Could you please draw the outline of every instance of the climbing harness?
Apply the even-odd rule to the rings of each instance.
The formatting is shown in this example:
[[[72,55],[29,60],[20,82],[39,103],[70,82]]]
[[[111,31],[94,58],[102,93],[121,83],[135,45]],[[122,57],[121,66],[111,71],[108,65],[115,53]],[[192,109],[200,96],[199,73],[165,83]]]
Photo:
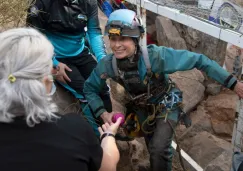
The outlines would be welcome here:
[[[130,28],[123,25],[122,21],[124,21],[123,17],[114,12],[115,13],[111,18],[110,24],[106,26],[106,33],[118,35],[123,36],[128,36],[134,38],[141,38],[140,41],[144,43],[141,47],[141,54],[146,67],[146,73],[145,78],[141,84],[140,79],[138,71],[126,71],[126,72],[118,70],[117,60],[113,54],[112,59],[112,66],[114,73],[115,77],[113,79],[120,84],[126,89],[128,94],[130,98],[130,102],[126,106],[127,109],[125,123],[123,126],[127,136],[132,138],[141,136],[150,137],[154,132],[156,124],[156,119],[164,119],[164,121],[170,123],[170,122],[167,118],[171,111],[179,109],[179,111],[182,111],[178,119],[181,121],[188,120],[188,123],[185,123],[186,127],[190,125],[190,120],[187,114],[184,113],[182,107],[182,94],[180,91],[176,92],[176,88],[174,83],[169,79],[165,78],[164,74],[158,73],[153,73],[151,67],[147,46],[145,41],[143,41],[144,32],[139,34],[138,33],[139,30],[135,27]],[[178,145],[178,151],[180,158],[181,164],[184,170],[184,165],[181,156],[180,152],[180,148]],[[135,93],[132,90],[131,85],[136,85],[134,90],[138,93]],[[144,91],[136,91],[136,90],[142,87]],[[138,82],[140,84],[137,86]],[[116,17],[120,19],[114,18]],[[136,22],[138,19],[136,18]],[[135,19],[131,19],[134,21]]]

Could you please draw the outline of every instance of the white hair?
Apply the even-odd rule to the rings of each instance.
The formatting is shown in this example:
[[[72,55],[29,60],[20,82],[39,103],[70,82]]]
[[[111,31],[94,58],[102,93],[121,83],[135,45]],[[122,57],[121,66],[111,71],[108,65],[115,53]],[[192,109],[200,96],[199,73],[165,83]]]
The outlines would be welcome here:
[[[54,53],[53,47],[46,37],[37,31],[31,28],[19,28],[15,29],[11,29],[0,34],[0,93],[0,122],[12,122],[16,116],[24,115],[28,126],[33,126],[41,121],[51,121],[52,119],[57,117],[53,112],[57,112],[57,108],[55,104],[51,102],[51,97],[47,96],[45,87],[42,81],[44,77],[50,74],[52,66],[52,57]],[[11,83],[9,76],[13,75],[17,80]]]

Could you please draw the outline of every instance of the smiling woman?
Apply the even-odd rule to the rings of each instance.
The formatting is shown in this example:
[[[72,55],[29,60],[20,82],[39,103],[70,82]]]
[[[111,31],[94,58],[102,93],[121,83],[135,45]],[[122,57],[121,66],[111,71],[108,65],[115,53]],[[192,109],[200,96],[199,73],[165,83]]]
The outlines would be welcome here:
[[[176,50],[161,46],[152,45],[140,47],[139,42],[143,35],[144,31],[143,27],[136,13],[130,10],[121,9],[113,12],[110,16],[106,25],[105,32],[110,37],[110,44],[113,54],[108,55],[101,60],[85,83],[84,90],[85,95],[92,109],[95,113],[96,117],[100,116],[105,122],[110,120],[116,112],[109,112],[99,109],[104,109],[104,105],[99,95],[100,91],[108,78],[110,78],[124,87],[126,92],[130,95],[130,100],[126,106],[126,121],[123,126],[129,138],[133,138],[137,136],[144,136],[146,141],[150,156],[151,171],[171,171],[172,157],[173,156],[171,146],[175,127],[179,121],[183,122],[186,126],[190,126],[190,120],[185,113],[182,103],[182,93],[173,82],[169,79],[168,75],[177,71],[184,71],[196,68],[205,72],[210,77],[217,81],[226,87],[235,91],[241,97],[243,97],[243,83],[237,81],[235,77],[226,71],[215,62],[211,60],[203,54],[199,54],[185,50]],[[106,77],[102,77],[105,73]]]
[[[137,45],[135,43],[136,40],[131,39],[133,38],[128,37],[124,37],[113,35],[115,36],[110,36],[110,47],[112,50],[117,59],[121,59],[133,56],[133,54],[135,54],[136,47]]]

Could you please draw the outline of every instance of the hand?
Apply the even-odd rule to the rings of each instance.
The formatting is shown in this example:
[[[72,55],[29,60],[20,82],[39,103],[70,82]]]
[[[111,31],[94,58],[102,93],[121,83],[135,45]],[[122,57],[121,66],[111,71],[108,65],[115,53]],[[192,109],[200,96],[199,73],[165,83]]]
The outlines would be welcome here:
[[[54,76],[58,75],[58,68],[54,67],[56,68],[53,67],[51,70],[51,74]]]
[[[116,112],[107,113],[109,112],[104,112],[104,113],[100,115],[102,116],[100,116],[105,124],[106,123],[112,124],[113,122],[112,123],[112,118],[115,113]]]
[[[61,82],[67,84],[66,81],[72,82],[71,81],[71,79],[67,76],[66,71],[66,70],[70,72],[72,71],[66,64],[59,62],[58,67],[58,74],[56,75],[56,79]]]
[[[237,95],[241,98],[243,98],[243,83],[242,83],[238,81],[235,86],[234,90]]]
[[[111,124],[107,123],[103,124],[101,129],[101,127],[98,127],[98,129],[101,137],[106,131],[106,133],[110,133],[114,135],[116,135],[117,131],[122,120],[122,118],[118,118],[116,122]]]

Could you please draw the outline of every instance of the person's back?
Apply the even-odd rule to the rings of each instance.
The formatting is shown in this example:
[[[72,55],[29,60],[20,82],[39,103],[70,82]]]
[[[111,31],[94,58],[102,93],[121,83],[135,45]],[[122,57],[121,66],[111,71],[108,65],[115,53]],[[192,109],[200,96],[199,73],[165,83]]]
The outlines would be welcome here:
[[[60,116],[60,118],[53,122],[42,122],[33,127],[29,127],[23,117],[18,117],[11,123],[0,123],[0,147],[1,155],[0,160],[1,170],[12,171],[29,171],[33,170],[37,171],[52,170],[65,171],[70,170],[97,171],[100,167],[103,153],[98,140],[89,124],[80,116],[76,114],[67,114],[69,115]]]
[[[55,90],[52,75],[52,57],[54,53],[53,47],[46,37],[34,29],[20,28],[13,29],[0,33],[0,64],[1,68],[0,73],[0,132],[1,136],[0,141],[0,149],[1,153],[0,158],[1,171],[14,171],[18,170],[29,171],[41,171],[48,170],[52,171],[56,170],[60,171],[64,170],[101,171],[113,171],[119,159],[119,153],[114,140],[114,136],[119,126],[120,121],[110,125],[107,123],[105,127],[99,128],[102,140],[98,140],[93,130],[86,120],[81,116],[77,114],[67,114],[63,116],[57,114],[57,108],[51,99],[51,93]]]

